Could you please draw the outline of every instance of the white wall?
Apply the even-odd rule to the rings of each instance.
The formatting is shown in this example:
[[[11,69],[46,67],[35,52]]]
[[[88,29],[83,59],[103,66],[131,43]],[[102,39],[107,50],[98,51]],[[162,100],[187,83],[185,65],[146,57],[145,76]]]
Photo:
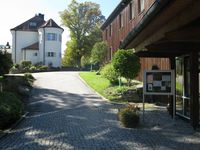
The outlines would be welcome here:
[[[22,48],[26,47],[32,44],[37,42],[38,40],[38,32],[24,31],[11,31],[13,39],[12,42],[12,54],[13,62],[16,63],[20,63],[23,59],[23,57]],[[15,58],[15,47],[16,49],[16,61]],[[16,43],[15,40],[15,34],[16,36]]]
[[[59,28],[51,28],[47,27],[45,28],[41,28],[37,31],[39,32],[23,31],[11,31],[12,35],[12,58],[14,63],[19,63],[23,60],[29,60],[33,62],[31,63],[41,62],[45,64],[47,67],[51,62],[53,65],[53,67],[61,67],[61,55],[62,57],[61,51],[62,41],[59,41],[59,37],[60,33],[62,35],[63,30]],[[39,40],[39,47],[38,56],[36,59],[35,55],[33,58],[34,50],[26,50],[26,52],[24,50],[22,52],[22,48],[26,47],[34,43],[38,42]],[[57,34],[57,40],[55,41],[48,41],[46,38],[46,34],[48,33],[53,33]],[[53,57],[48,57],[47,53],[49,52],[54,52],[56,55]],[[15,58],[15,47],[16,49],[16,61]],[[15,34],[16,36],[16,46],[15,43]],[[25,53],[26,53],[26,58],[24,57]]]
[[[23,60],[30,61],[33,63],[31,64],[35,64],[39,62],[39,51],[37,50],[23,50]],[[37,53],[37,56],[35,56],[35,53]]]
[[[42,41],[38,43],[40,43],[39,48],[40,46],[40,58],[41,60],[45,59],[45,66],[46,65],[48,66],[51,62],[54,68],[55,67],[61,67],[61,49],[62,41],[59,41],[59,34],[63,35],[62,34],[63,30],[59,28],[50,28],[46,27],[48,28],[43,28],[39,29],[39,34],[42,34]],[[57,40],[55,41],[48,41],[46,38],[46,34],[48,33],[53,33],[57,34]],[[55,57],[48,57],[47,53],[49,52],[54,52],[56,54]],[[44,44],[45,43],[45,51],[43,54]],[[45,37],[45,42],[44,40],[44,35]],[[44,57],[45,54],[45,58]]]

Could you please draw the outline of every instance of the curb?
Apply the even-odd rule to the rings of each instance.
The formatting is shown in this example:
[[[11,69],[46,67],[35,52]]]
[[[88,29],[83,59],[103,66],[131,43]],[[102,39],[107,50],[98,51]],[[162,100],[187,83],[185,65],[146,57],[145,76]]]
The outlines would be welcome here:
[[[0,135],[0,139],[4,137],[8,134],[10,133],[10,131],[17,127],[20,123],[21,122],[24,120],[29,113],[30,112],[25,112],[24,116],[23,114],[22,116],[19,120],[15,121],[17,122],[15,123],[8,129],[2,131],[2,135]]]
[[[80,71],[78,74],[78,78],[92,91],[99,96],[105,101],[111,104],[120,105],[127,105],[125,103],[115,102],[111,102],[110,100],[106,98],[102,95],[96,91],[86,83],[86,81],[80,77]]]

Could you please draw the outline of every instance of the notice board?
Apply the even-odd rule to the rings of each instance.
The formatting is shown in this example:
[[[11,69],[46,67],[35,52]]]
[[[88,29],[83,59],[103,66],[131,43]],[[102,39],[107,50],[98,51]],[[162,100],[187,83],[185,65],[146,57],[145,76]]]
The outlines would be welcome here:
[[[144,73],[144,88],[143,90],[144,94],[149,95],[173,95],[174,93],[174,87],[175,83],[174,78],[174,71],[172,70],[146,70]]]

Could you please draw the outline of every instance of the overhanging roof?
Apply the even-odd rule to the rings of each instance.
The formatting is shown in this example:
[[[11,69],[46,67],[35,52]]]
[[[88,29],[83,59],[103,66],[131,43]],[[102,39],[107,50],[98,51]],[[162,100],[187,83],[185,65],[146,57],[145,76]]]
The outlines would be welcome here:
[[[147,11],[144,16],[138,24],[134,27],[132,31],[129,32],[129,33],[124,40],[120,45],[120,48],[126,48],[129,43],[135,38],[136,38],[141,31],[150,23],[159,12],[171,2],[173,1],[169,0],[156,0],[153,4]]]
[[[199,29],[200,23],[200,18],[196,20],[195,20],[189,24],[178,29],[165,33],[164,38],[163,38],[156,42],[150,44],[146,46],[145,47],[146,50],[136,52],[136,54],[140,57],[174,57],[190,53],[191,52],[195,51],[199,52],[200,50],[200,27]]]
[[[39,50],[39,42],[37,42],[35,43],[30,45],[26,47],[22,48],[22,50]]]

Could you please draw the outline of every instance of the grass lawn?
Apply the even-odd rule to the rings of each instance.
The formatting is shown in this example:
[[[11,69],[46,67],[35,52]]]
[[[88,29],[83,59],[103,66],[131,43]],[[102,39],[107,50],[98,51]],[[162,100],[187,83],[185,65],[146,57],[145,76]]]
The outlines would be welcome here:
[[[108,80],[104,78],[99,75],[96,75],[96,72],[81,72],[80,75],[81,78],[84,79],[85,82],[97,92],[99,93],[103,96],[107,98],[109,98],[105,95],[104,90],[110,86],[110,84],[109,80]]]
[[[123,100],[124,101],[120,100],[116,100],[115,98],[117,97],[113,96],[110,95],[106,93],[108,92],[104,92],[107,90],[117,92],[119,91],[124,89],[122,88],[127,88],[126,86],[122,86],[122,87],[120,90],[119,86],[112,86],[109,81],[105,78],[101,77],[101,75],[96,75],[96,72],[80,72],[80,74],[79,74],[82,79],[92,88],[97,92],[101,94],[103,96],[111,101],[127,103],[129,101]],[[145,109],[149,108],[153,108],[155,105],[153,104],[145,103]],[[142,108],[142,103],[138,103],[140,108]],[[137,83],[139,81],[133,81]]]

